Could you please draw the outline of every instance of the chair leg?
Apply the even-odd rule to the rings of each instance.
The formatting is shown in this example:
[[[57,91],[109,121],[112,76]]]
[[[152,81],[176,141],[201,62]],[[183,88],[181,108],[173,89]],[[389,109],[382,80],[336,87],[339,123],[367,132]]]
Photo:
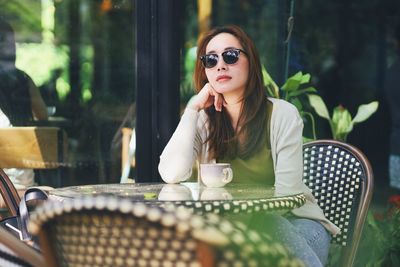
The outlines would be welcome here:
[[[50,239],[49,241],[48,235],[44,232],[46,231],[41,230],[39,233],[39,237],[41,250],[46,263],[46,267],[56,267],[58,266],[56,258],[54,244],[51,244]]]
[[[215,252],[211,246],[207,244],[202,242],[198,242],[197,251],[198,259],[202,267],[213,267],[216,265],[215,262]]]

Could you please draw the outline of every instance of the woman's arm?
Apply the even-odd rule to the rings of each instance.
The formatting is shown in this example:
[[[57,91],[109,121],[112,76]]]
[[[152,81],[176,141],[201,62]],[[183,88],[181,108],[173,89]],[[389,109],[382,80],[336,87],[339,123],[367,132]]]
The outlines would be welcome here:
[[[213,105],[218,112],[222,111],[224,100],[221,94],[217,93],[209,83],[206,83],[199,93],[190,100],[178,126],[170,140],[161,155],[158,169],[163,180],[168,183],[177,183],[186,180],[191,176],[193,165],[201,150],[204,141],[203,141],[200,134],[205,132],[205,120],[199,119],[201,110]]]
[[[199,112],[191,108],[187,108],[182,116],[177,128],[160,156],[160,162],[158,168],[160,174],[163,180],[168,183],[178,183],[188,179],[191,175],[193,165],[200,151],[202,143],[199,132],[197,131],[197,127],[199,116]]]
[[[26,77],[28,78],[29,92],[31,100],[32,112],[35,119],[40,120],[47,120],[48,118],[47,108],[42,98],[38,88],[36,86],[32,80],[29,76]]]

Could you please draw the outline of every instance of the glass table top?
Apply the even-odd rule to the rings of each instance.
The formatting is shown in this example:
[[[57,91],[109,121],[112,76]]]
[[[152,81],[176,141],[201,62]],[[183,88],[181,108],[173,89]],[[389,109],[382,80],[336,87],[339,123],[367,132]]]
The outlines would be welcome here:
[[[197,183],[166,184],[162,183],[129,183],[125,184],[102,184],[74,186],[59,188],[49,191],[50,198],[54,198],[59,201],[64,201],[68,199],[89,196],[93,197],[110,196],[125,197],[132,201],[174,209],[178,207],[188,209],[198,214],[215,213],[247,213],[265,211],[274,211],[286,212],[292,209],[297,208],[305,204],[306,199],[303,193],[280,196],[275,196],[275,191],[273,187],[252,184],[236,184],[232,183],[220,188],[212,188],[201,186]]]
[[[212,188],[201,186],[197,183],[188,183],[179,184],[147,183],[108,184],[101,184],[74,186],[54,189],[49,192],[52,195],[67,198],[71,198],[85,196],[91,196],[110,195],[122,197],[127,197],[132,199],[152,201],[152,200],[163,201],[218,200],[248,200],[257,199],[274,198],[274,188],[267,186],[239,184],[229,184],[224,187],[218,188]]]

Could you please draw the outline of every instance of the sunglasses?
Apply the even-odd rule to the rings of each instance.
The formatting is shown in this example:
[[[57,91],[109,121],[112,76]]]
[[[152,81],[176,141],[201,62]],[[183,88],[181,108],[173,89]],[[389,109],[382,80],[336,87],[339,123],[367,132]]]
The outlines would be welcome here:
[[[246,52],[241,49],[230,49],[221,53],[223,59],[225,63],[230,65],[234,64],[238,61],[240,53],[242,53],[246,54]],[[201,62],[202,60],[202,65],[206,68],[212,68],[216,66],[218,62],[219,58],[218,54],[212,53],[214,54],[207,54],[200,57]]]

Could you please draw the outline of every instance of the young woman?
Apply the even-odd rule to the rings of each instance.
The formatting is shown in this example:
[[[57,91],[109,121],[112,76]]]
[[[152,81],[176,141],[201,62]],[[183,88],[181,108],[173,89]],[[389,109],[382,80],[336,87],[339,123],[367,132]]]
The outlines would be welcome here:
[[[326,219],[309,189],[302,181],[303,162],[302,155],[302,137],[303,123],[296,108],[288,102],[266,97],[259,57],[254,44],[250,38],[238,26],[226,26],[213,29],[201,39],[198,45],[198,56],[194,76],[194,83],[198,94],[188,104],[176,130],[160,157],[159,172],[164,181],[168,183],[177,183],[187,180],[191,175],[193,163],[197,160],[201,163],[230,162],[234,173],[233,183],[256,183],[262,185],[274,185],[277,195],[304,192],[307,198],[306,204],[300,208],[293,210],[289,217],[267,215],[257,222],[255,227],[261,229],[268,224],[277,228],[272,231],[278,239],[285,243],[293,253],[305,262],[307,266],[322,266],[327,258],[331,236],[339,233],[339,228]]]

